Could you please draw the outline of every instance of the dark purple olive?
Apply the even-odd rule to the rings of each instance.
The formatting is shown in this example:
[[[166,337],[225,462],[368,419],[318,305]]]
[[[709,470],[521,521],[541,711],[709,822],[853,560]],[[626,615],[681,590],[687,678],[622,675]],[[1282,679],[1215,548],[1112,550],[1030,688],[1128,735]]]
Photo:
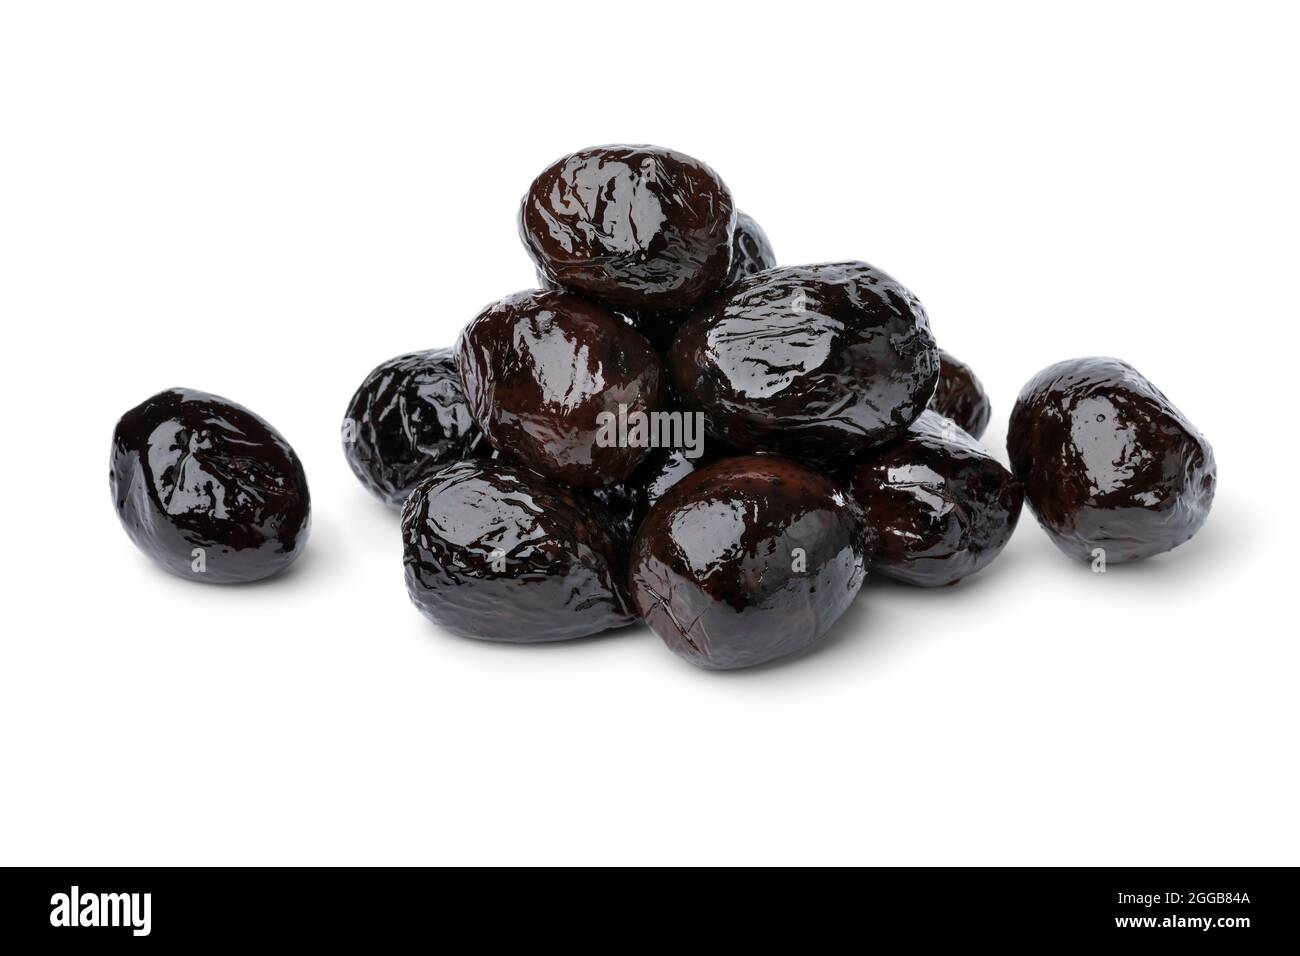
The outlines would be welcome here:
[[[859,261],[816,265],[776,267],[744,279],[697,307],[679,330],[668,359],[675,385],[683,400],[706,414],[710,434],[736,447],[776,452],[828,465],[843,462],[901,434],[926,406],[940,371],[938,354],[923,307],[910,292],[880,270]]]
[[[178,388],[160,392],[124,414],[114,428],[109,481],[117,514],[129,536],[139,549],[168,571],[191,580],[217,584],[240,583],[267,578],[285,569],[304,549],[310,526],[310,498],[302,462],[284,438],[266,421],[244,407],[206,392]]]
[[[1115,563],[1137,560],[1170,550],[1191,538],[1206,521],[1214,496],[1217,472],[1213,452],[1205,438],[1161,392],[1130,365],[1114,358],[1080,358],[1055,364],[1037,374],[1020,393],[1010,418],[1007,446],[1013,472],[1024,483],[1026,497],[1040,524],[1063,552],[1077,559]]]
[[[401,518],[407,591],[417,607],[436,623],[461,636],[515,643],[547,642],[583,637],[633,622],[618,564],[619,541],[609,517],[597,503],[554,485],[520,467],[494,461],[465,461],[449,465],[420,484],[408,499]]]
[[[937,385],[928,407],[954,422],[976,440],[984,433],[991,415],[991,405],[983,386],[970,367],[940,348],[940,371]]]
[[[738,211],[734,233],[731,266],[724,285],[730,285],[744,278],[775,266],[777,262],[773,248],[766,234],[754,219],[743,212]]]
[[[1023,489],[1010,473],[955,423],[928,409],[896,441],[868,453],[855,470],[851,488],[879,542],[871,561],[872,570],[909,584],[932,587],[952,584],[984,568],[996,558],[1013,534],[1022,507]]]
[[[584,487],[608,485],[627,478],[648,452],[648,447],[623,442],[606,426],[655,412],[660,409],[663,373],[660,360],[647,340],[613,312],[572,292],[535,290],[512,295],[486,308],[465,327],[456,346],[456,360],[471,414],[496,449],[542,475],[567,484]]]
[[[400,355],[380,365],[367,375],[349,403],[342,429],[344,455],[359,480],[373,493],[388,504],[400,507],[417,483],[449,463],[488,451],[486,439],[470,415],[451,348],[443,348]]]
[[[653,146],[611,145],[585,149],[554,162],[533,181],[521,204],[519,223],[521,238],[540,271],[552,281],[612,305],[632,309],[684,309],[720,286],[728,274],[736,214],[728,188],[711,168],[685,154]]]
[[[862,583],[869,541],[858,506],[828,478],[790,460],[774,456],[754,455],[721,461],[686,476],[669,489],[641,523],[633,542],[628,579],[636,610],[673,651],[693,663],[711,670],[753,666],[803,649],[821,637],[852,602]]]

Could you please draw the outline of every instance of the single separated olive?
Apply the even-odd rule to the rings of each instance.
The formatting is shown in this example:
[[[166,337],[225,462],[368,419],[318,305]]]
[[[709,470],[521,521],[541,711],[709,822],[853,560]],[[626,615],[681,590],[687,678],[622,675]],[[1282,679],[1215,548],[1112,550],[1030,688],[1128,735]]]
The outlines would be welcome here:
[[[713,169],[693,158],[673,150],[641,145],[611,145],[585,149],[555,161],[534,180],[521,203],[519,222],[521,239],[543,275],[562,286],[619,307],[650,310],[686,308],[722,284],[730,268],[735,212],[729,190]]]
[[[1022,389],[1010,417],[1007,446],[1013,473],[1024,483],[1026,497],[1040,524],[1060,549],[1075,558],[1116,563],[1136,560],[1173,549],[1193,536],[1206,521],[1215,493],[1216,467],[1211,445],[1165,395],[1130,365],[1114,358],[1096,357],[1063,361],[1041,371]]]
[[[667,360],[681,399],[705,414],[710,434],[736,447],[774,452],[835,466],[902,433],[925,407],[934,390],[939,370],[938,352],[922,305],[910,292],[882,271],[860,261],[770,268],[729,287],[696,308],[678,331]]]
[[[943,416],[953,421],[972,437],[978,439],[986,428],[991,415],[991,403],[981,383],[971,368],[945,351],[939,349],[940,369],[937,385],[928,407]]]
[[[292,563],[305,546],[310,526],[310,498],[303,466],[291,446],[269,423],[246,408],[206,392],[177,388],[160,392],[124,414],[114,428],[109,481],[118,518],[136,546],[165,569],[189,580],[220,584],[249,582],[272,576]]]
[[[420,484],[407,500],[402,517],[405,575],[409,595],[421,613],[460,636],[514,643],[558,641],[591,635],[632,622],[618,563],[619,539],[606,512],[594,501],[553,485],[520,466],[484,460],[453,463]]]
[[[379,365],[367,375],[348,404],[342,430],[343,451],[352,470],[365,487],[389,505],[400,507],[416,484],[447,464],[488,451],[486,438],[471,417],[451,348],[442,348],[400,355]]]
[[[667,491],[642,522],[633,541],[629,572],[630,589],[636,610],[673,651],[697,665],[713,670],[753,666],[803,649],[821,637],[852,602],[863,581],[870,542],[859,507],[829,479],[788,459],[766,455],[752,455],[720,461],[686,476]]]
[[[870,565],[881,574],[914,585],[932,587],[952,584],[984,568],[995,559],[1012,536],[1020,513],[1024,490],[1011,474],[953,421],[927,409],[898,440],[868,453],[853,473],[852,490],[878,540]]]
[[[649,451],[649,445],[624,440],[620,422],[634,422],[660,409],[663,374],[660,360],[647,340],[613,312],[572,292],[536,290],[515,294],[487,307],[462,331],[455,355],[471,414],[496,449],[542,475],[574,486],[595,487],[626,479]]]

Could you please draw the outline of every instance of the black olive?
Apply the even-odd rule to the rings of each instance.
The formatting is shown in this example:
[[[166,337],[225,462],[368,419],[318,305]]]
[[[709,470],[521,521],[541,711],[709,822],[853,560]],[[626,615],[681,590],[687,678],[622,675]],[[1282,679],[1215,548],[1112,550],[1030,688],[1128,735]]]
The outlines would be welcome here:
[[[991,405],[983,386],[970,367],[940,348],[940,371],[937,385],[928,407],[956,423],[972,437],[978,439],[986,428],[991,415]]]
[[[487,441],[469,413],[451,348],[442,348],[400,355],[381,364],[367,375],[349,403],[342,431],[344,454],[355,475],[371,492],[390,505],[400,507],[416,484],[447,464],[488,452]]]
[[[408,499],[401,518],[406,582],[411,601],[430,619],[459,635],[487,640],[522,643],[566,640],[590,635],[632,622],[619,565],[619,536],[606,512],[595,502],[550,483],[521,467],[495,461],[465,461],[449,465],[420,484]]]
[[[292,563],[305,546],[310,526],[310,498],[302,462],[284,438],[262,418],[238,404],[204,392],[178,388],[160,392],[124,414],[114,429],[109,477],[114,503],[123,526],[137,547],[165,569],[190,580],[220,584],[250,582],[276,574]]]
[[[1055,364],[1037,374],[1020,393],[1010,418],[1007,446],[1013,472],[1024,484],[1026,497],[1040,524],[1062,551],[1078,559],[1118,563],[1140,559],[1173,549],[1196,534],[1207,518],[1215,493],[1216,467],[1211,445],[1166,396],[1130,365],[1114,358],[1080,358]]]
[[[636,610],[673,651],[697,665],[713,670],[753,666],[804,649],[821,637],[852,602],[863,581],[869,538],[858,506],[828,478],[788,459],[765,454],[723,460],[686,476],[667,491],[642,522],[633,541],[629,572],[630,589]]]
[[[730,285],[744,278],[775,266],[777,262],[773,248],[766,234],[754,219],[742,211],[738,211],[734,233],[731,266],[724,284]]]
[[[463,331],[456,347],[456,360],[471,413],[495,449],[547,477],[584,488],[606,485],[625,479],[646,455],[650,446],[626,441],[618,423],[634,425],[639,417],[660,410],[663,373],[659,358],[644,337],[609,310],[572,292],[535,290],[512,295],[484,309]]]
[[[850,459],[870,447],[898,436],[924,409],[933,392],[939,372],[938,354],[925,312],[915,297],[888,275],[863,262],[770,268],[727,288],[695,309],[679,330],[667,359],[681,399],[705,413],[710,434],[736,447],[775,452],[828,465]]]
[[[952,584],[984,568],[996,558],[1011,537],[1017,523],[1023,499],[1023,489],[1010,473],[954,422],[928,409],[896,441],[870,452],[854,471],[852,489],[879,541],[870,566],[886,576],[915,585],[932,587]]]
[[[585,149],[556,161],[535,179],[521,203],[519,222],[521,238],[540,271],[554,282],[618,307],[652,310],[685,308],[722,285],[730,266],[735,213],[729,189],[711,168],[687,155],[660,147],[614,145]]]

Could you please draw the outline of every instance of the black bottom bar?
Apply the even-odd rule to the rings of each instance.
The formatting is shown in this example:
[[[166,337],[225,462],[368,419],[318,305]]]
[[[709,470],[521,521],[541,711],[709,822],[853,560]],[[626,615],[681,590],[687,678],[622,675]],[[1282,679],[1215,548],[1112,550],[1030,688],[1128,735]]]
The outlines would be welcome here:
[[[1294,869],[1065,869],[831,870],[810,879],[805,871],[650,870],[624,876],[591,876],[579,870],[477,873],[400,869],[87,869],[5,869],[6,891],[0,899],[0,937],[41,945],[82,944],[95,948],[263,942],[379,944],[414,939],[453,944],[469,931],[489,944],[512,940],[551,945],[585,942],[616,949],[655,942],[696,947],[710,937],[733,944],[751,936],[771,944],[790,932],[806,946],[850,935],[850,939],[1047,943],[1084,942],[1242,947],[1288,942],[1298,935]]]

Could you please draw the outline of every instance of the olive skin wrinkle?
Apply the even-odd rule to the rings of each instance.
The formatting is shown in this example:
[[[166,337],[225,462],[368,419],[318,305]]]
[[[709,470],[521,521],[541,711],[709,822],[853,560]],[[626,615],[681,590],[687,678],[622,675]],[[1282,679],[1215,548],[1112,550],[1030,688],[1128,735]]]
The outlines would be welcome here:
[[[633,541],[628,583],[636,610],[674,653],[706,669],[732,669],[756,665],[805,649],[821,637],[852,602],[863,581],[871,542],[858,506],[828,478],[791,460],[769,455],[752,455],[720,461],[684,477],[667,491],[642,522]]]
[[[712,169],[694,158],[672,150],[643,145],[611,145],[585,149],[555,161],[534,180],[520,204],[519,236],[542,274],[554,282],[616,307],[638,310],[682,310],[722,285],[730,270],[736,214],[729,189]]]
[[[619,537],[608,515],[596,502],[552,484],[521,467],[494,461],[467,461],[451,464],[420,484],[408,498],[402,518],[405,576],[410,599],[425,616],[460,636],[515,643],[549,642],[584,637],[633,622],[619,566]]]
[[[1006,445],[1014,474],[1024,483],[1027,501],[1044,530],[1066,555],[1089,562],[1103,556],[1107,564],[1134,561],[1170,550],[1191,538],[1203,525],[1211,509],[1216,483],[1216,464],[1210,444],[1166,396],[1128,363],[1110,357],[1087,357],[1060,362],[1038,373],[1021,391],[1011,415]]]
[[[555,481],[579,487],[599,487],[626,479],[650,449],[602,440],[602,417],[659,411],[664,375],[660,361],[649,342],[616,314],[572,292],[536,290],[515,294],[487,307],[464,328],[456,348],[456,360],[471,414],[494,447],[504,455]]]
[[[832,467],[899,435],[927,406],[939,375],[939,355],[926,315],[917,298],[892,278],[864,262],[843,262],[805,266],[784,266],[766,270],[725,289],[696,308],[678,331],[667,358],[676,390],[686,403],[705,414],[710,435],[736,447],[774,452]]]
[[[981,383],[971,368],[940,348],[940,372],[935,391],[927,407],[953,421],[973,438],[979,439],[985,430],[991,416],[991,403]]]
[[[367,489],[390,506],[400,507],[416,485],[446,464],[490,451],[486,438],[474,422],[467,405],[451,348],[443,348],[404,354],[384,362],[368,374],[348,404],[343,431],[343,451],[352,471]]]
[[[928,409],[895,441],[869,453],[853,474],[852,490],[878,540],[871,564],[872,570],[910,585],[933,587],[953,584],[991,564],[1011,538],[1021,511],[1024,492],[1019,482],[955,423]]]
[[[310,499],[305,473],[296,452],[270,424],[244,407],[206,392],[177,388],[160,392],[124,414],[114,428],[109,481],[117,515],[134,544],[166,570],[189,580],[215,584],[245,583],[266,578],[283,571],[303,551],[310,529]]]

